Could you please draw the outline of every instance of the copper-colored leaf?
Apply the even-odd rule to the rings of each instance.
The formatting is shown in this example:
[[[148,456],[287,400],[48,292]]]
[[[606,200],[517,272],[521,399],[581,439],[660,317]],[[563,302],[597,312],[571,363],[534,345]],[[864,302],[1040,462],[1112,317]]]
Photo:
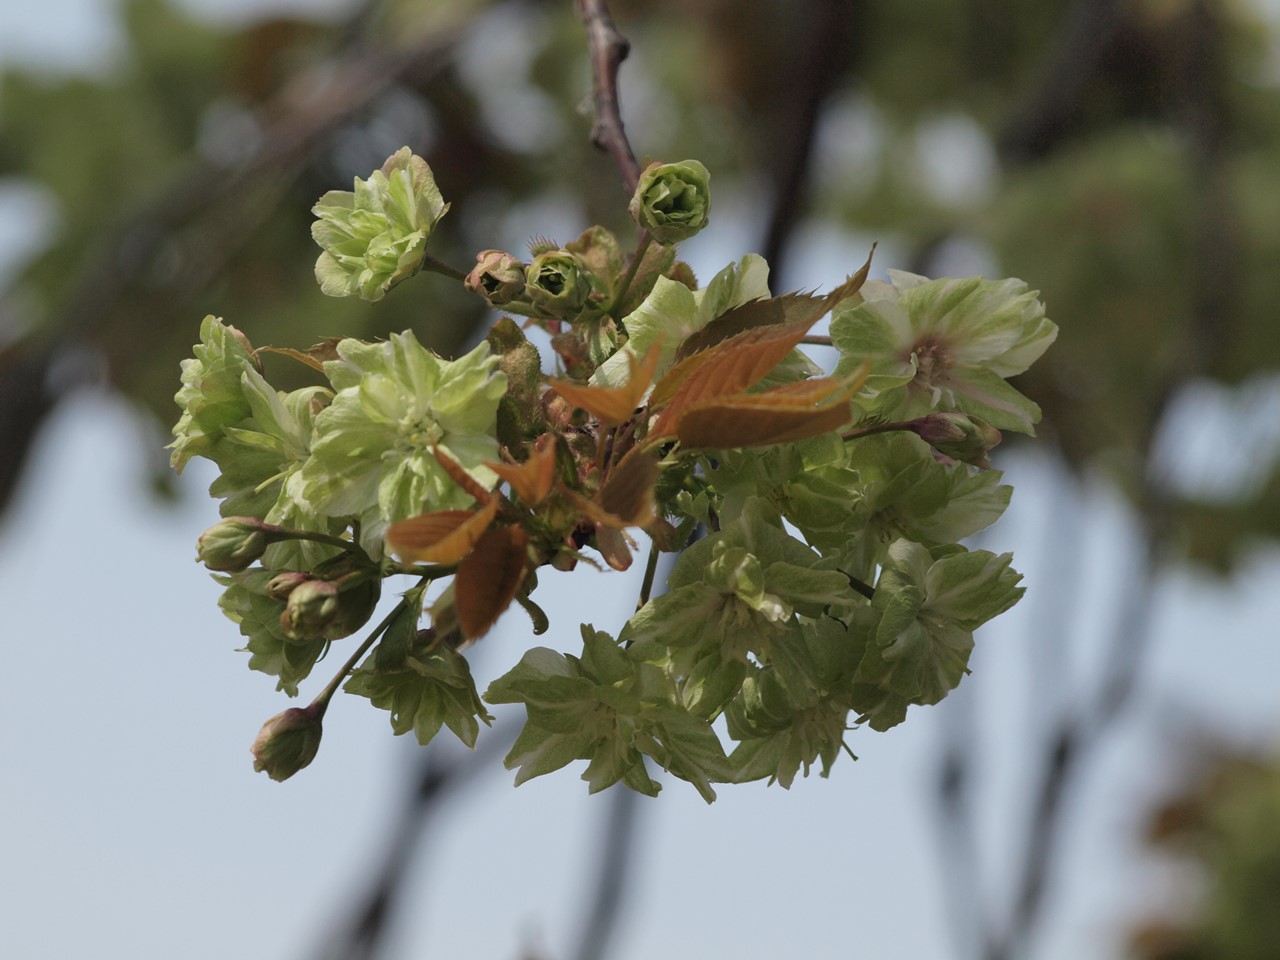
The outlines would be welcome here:
[[[447,564],[456,563],[468,554],[492,521],[497,511],[498,502],[495,498],[479,511],[459,510],[438,511],[424,514],[395,523],[388,527],[385,539],[392,552],[407,564],[416,562]]]
[[[768,374],[799,342],[817,318],[796,323],[759,327],[737,335],[703,352],[706,358],[682,383],[650,432],[650,440],[676,434],[680,420],[686,410],[719,397],[731,396],[746,390]]]
[[[265,352],[290,357],[318,371],[323,372],[323,363],[340,359],[336,347],[341,338],[330,338],[302,351],[292,348],[288,348],[268,346],[258,348],[257,353]]]
[[[605,426],[617,426],[632,416],[649,387],[661,353],[661,342],[655,342],[642,359],[638,360],[632,354],[628,354],[630,373],[628,382],[620,387],[598,387],[584,386],[556,378],[548,378],[548,383],[561,396],[572,404],[585,410]]]
[[[865,378],[865,372],[850,379],[825,378],[786,385],[760,394],[744,394],[706,402],[688,410],[679,423],[678,437],[683,447],[721,449],[768,445],[798,440],[835,430],[849,422],[852,417],[849,401]]]
[[[431,450],[433,455],[449,477],[479,503],[483,505],[494,499],[492,493],[480,484],[456,461],[437,447],[432,446]]]
[[[517,525],[487,530],[461,565],[454,581],[455,605],[460,629],[466,639],[475,640],[486,634],[517,595],[529,568],[528,534]]]
[[[539,437],[527,459],[521,463],[487,463],[486,465],[507,482],[523,504],[532,507],[542,502],[550,492],[554,479],[556,456],[554,435],[549,433]]]
[[[598,549],[608,565],[615,570],[624,571],[628,569],[632,562],[632,554],[628,544],[628,538],[622,530],[612,526],[598,525],[596,532],[596,543]]]
[[[842,377],[826,377],[809,379],[781,385],[758,394],[748,395],[744,399],[769,397],[784,400],[790,403],[820,404],[842,390],[850,399],[864,384],[869,376],[870,368],[869,362],[864,361],[854,372]]]
[[[691,357],[745,331],[761,327],[809,321],[814,322],[843,300],[858,293],[867,278],[875,248],[875,244],[863,266],[836,289],[821,297],[810,294],[793,293],[767,299],[757,299],[730,309],[684,340],[677,349],[676,356],[677,361]]]
[[[775,326],[789,321],[783,302],[787,298],[819,299],[808,295],[790,294],[786,298],[782,297],[753,300],[730,309],[685,339],[678,348],[675,356],[678,361],[688,358],[730,338],[748,330],[764,326]]]
[[[685,381],[700,367],[707,361],[711,354],[706,351],[681,359],[661,377],[650,395],[648,403],[650,411],[656,412],[668,404]]]
[[[871,264],[878,242],[873,242],[872,247],[865,262],[859,270],[849,276],[842,285],[829,293],[825,298],[827,311],[833,308],[840,302],[858,293],[868,277]]]
[[[654,518],[654,485],[660,472],[657,459],[652,455],[637,448],[629,452],[608,475],[599,492],[598,502],[608,514],[619,519],[623,526],[645,526]]]
[[[767,407],[744,409],[725,403],[716,403],[691,412],[680,424],[679,439],[684,447],[700,449],[722,449],[769,445],[794,441],[820,435],[839,428],[851,420],[852,414],[847,404],[835,404],[820,408],[777,408]],[[725,416],[733,418],[725,424]]]

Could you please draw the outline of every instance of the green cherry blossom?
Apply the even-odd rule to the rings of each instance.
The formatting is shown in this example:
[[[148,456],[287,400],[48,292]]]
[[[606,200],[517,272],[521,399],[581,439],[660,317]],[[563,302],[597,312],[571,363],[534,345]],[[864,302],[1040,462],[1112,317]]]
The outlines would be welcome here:
[[[437,451],[457,462],[481,484],[492,488],[498,478],[482,463],[498,459],[498,445],[494,436],[498,405],[508,384],[486,342],[457,360],[447,361],[433,355],[407,331],[378,344],[345,339],[336,346],[341,360],[325,363],[325,370],[337,392],[331,404],[317,415],[311,453],[298,478],[302,498],[329,516],[361,516],[363,544],[375,550],[385,525],[426,511],[469,507],[473,499],[448,476],[435,457]]]
[[[357,296],[370,301],[380,300],[392,285],[415,274],[420,270],[427,239],[448,208],[439,191],[427,162],[404,147],[391,156],[368,180],[354,179],[354,191],[329,191],[313,207],[312,237],[324,249],[315,266],[316,277],[324,293],[331,296]]]
[[[1045,307],[1023,281],[1012,279],[995,281],[978,278],[929,280],[913,274],[889,270],[891,284],[870,281],[862,288],[862,302],[845,301],[834,309],[830,326],[833,342],[843,355],[835,374],[849,374],[869,360],[871,369],[864,396],[869,412],[884,420],[909,420],[938,411],[956,410],[977,416],[996,427],[1030,434],[1040,415],[1038,406],[1004,381],[1026,370],[1056,340],[1057,326],[1044,317]]]
[[[871,612],[874,625],[871,640],[854,679],[854,705],[875,730],[885,730],[904,720],[908,704],[936,704],[961,681],[973,646],[973,630],[1013,606],[1026,590],[1018,584],[1023,577],[1010,567],[1012,555],[968,550],[954,545],[931,548],[900,539],[889,547],[887,560],[877,584]]]

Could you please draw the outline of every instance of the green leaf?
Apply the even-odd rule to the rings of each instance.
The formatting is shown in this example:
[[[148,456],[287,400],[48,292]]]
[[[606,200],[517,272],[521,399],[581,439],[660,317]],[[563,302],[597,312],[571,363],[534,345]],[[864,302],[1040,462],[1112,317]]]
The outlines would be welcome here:
[[[619,386],[628,381],[630,365],[627,355],[638,361],[656,342],[662,345],[656,375],[661,376],[672,366],[679,346],[685,339],[731,308],[768,295],[768,264],[758,255],[751,254],[721,270],[704,290],[692,291],[682,283],[659,276],[643,303],[623,319],[629,340],[623,348],[597,368],[591,379],[592,385]]]
[[[298,696],[298,684],[308,676],[315,664],[329,647],[329,641],[322,639],[295,641],[285,636],[280,619],[285,607],[283,603],[267,596],[266,587],[277,571],[255,568],[238,574],[214,578],[226,587],[218,602],[224,614],[239,626],[241,635],[248,639],[244,651],[250,653],[249,668],[278,678],[277,688],[291,697]]]
[[[403,669],[417,642],[418,626],[422,613],[422,605],[426,584],[422,584],[405,592],[400,609],[387,627],[374,649],[373,656],[374,669],[380,674]]]
[[[707,800],[715,798],[709,782],[727,777],[723,752],[709,725],[689,713],[677,702],[675,686],[661,672],[637,659],[605,632],[583,625],[583,656],[579,658],[538,647],[526,652],[517,666],[492,684],[484,697],[492,703],[525,703],[527,723],[505,762],[508,768],[517,768],[517,784],[579,760],[590,761],[583,775],[593,793],[620,781],[647,795],[656,795],[660,787],[645,770],[645,754],[695,786]]]
[[[479,721],[489,724],[492,720],[477,695],[467,661],[447,644],[437,643],[429,649],[407,655],[398,669],[383,670],[378,667],[376,654],[367,659],[351,676],[343,687],[346,692],[369,698],[374,706],[389,711],[392,729],[397,736],[413,731],[419,743],[425,746],[445,725],[468,747],[474,747],[479,730]]]

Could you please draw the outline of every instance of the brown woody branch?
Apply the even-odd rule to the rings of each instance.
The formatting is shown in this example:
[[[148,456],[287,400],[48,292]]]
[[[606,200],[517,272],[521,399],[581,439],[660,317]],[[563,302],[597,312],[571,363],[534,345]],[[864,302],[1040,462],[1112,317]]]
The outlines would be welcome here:
[[[576,0],[577,12],[586,29],[592,68],[595,121],[591,138],[594,145],[610,154],[618,167],[627,195],[633,194],[639,178],[640,169],[626,134],[620,111],[617,82],[619,68],[630,52],[630,43],[617,32],[604,0]]]

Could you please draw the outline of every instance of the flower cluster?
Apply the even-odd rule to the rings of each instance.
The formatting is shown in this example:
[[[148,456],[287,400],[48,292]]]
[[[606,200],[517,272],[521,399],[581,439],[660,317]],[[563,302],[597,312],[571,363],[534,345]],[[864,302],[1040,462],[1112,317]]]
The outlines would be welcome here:
[[[858,726],[881,731],[904,721],[910,707],[937,703],[964,678],[977,627],[1009,608],[1023,594],[1010,557],[959,545],[1002,515],[1011,492],[988,461],[1004,429],[1030,433],[1040,411],[1005,379],[1027,369],[1056,336],[1040,302],[1019,280],[927,279],[890,271],[890,284],[867,280],[870,260],[827,294],[770,294],[766,261],[749,253],[700,286],[673,247],[708,224],[710,175],[697,161],[653,164],[643,172],[629,208],[642,237],[629,257],[611,231],[593,226],[565,246],[538,240],[526,261],[502,250],[481,250],[463,285],[505,313],[479,346],[453,361],[434,356],[408,331],[371,343],[349,339],[285,353],[309,365],[317,383],[288,393],[272,389],[247,338],[215,317],[205,318],[193,359],[184,362],[172,461],[178,470],[194,455],[214,461],[223,520],[202,536],[196,552],[225,588],[219,605],[245,636],[250,667],[268,673],[292,697],[330,646],[366,626],[389,577],[410,578],[406,590],[308,707],[287,710],[267,722],[253,747],[256,768],[282,780],[313,761],[326,707],[340,687],[389,712],[393,730],[427,742],[444,727],[473,745],[490,704],[522,703],[528,722],[506,761],[522,781],[583,760],[592,792],[616,782],[655,795],[658,769],[689,782],[709,801],[717,784],[766,778],[786,786],[817,763],[825,776]],[[316,208],[317,275],[326,293],[377,299],[422,266],[428,235],[446,208],[426,163],[402,149],[352,193],[327,193]],[[482,637],[512,604],[523,606],[540,634],[551,624],[533,598],[539,576],[591,562],[626,570],[640,548],[637,531],[650,542],[640,608],[613,634],[583,625],[580,655],[534,646],[480,697],[461,650]],[[826,314],[839,361],[826,373],[799,348]],[[665,593],[649,596],[657,556],[678,552]],[[553,357],[544,358],[522,331],[532,323],[549,332]]]

